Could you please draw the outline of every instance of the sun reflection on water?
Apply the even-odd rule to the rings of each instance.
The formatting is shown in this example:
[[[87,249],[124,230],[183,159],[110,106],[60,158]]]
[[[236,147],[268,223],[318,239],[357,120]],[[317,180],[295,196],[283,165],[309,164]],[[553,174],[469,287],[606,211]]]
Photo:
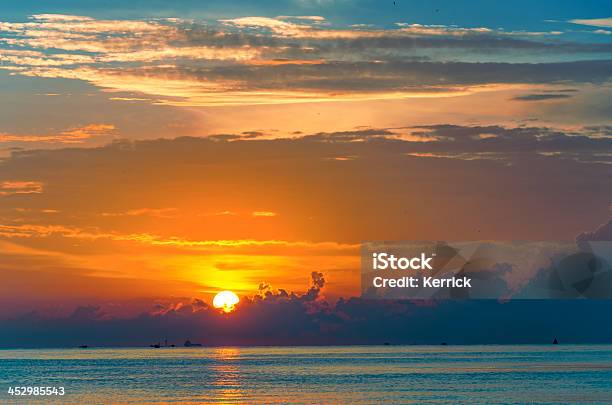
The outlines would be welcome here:
[[[213,374],[213,380],[212,384],[216,389],[216,400],[220,403],[240,403],[244,402],[244,391],[242,387],[240,369],[238,363],[240,352],[238,348],[215,348],[212,356],[215,362],[211,367]]]

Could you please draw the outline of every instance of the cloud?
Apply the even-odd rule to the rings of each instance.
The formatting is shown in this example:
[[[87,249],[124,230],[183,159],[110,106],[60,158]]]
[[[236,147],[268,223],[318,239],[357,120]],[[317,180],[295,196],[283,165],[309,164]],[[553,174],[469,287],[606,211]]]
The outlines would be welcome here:
[[[307,30],[311,27],[306,25],[301,25],[272,18],[264,17],[243,17],[232,19],[220,20],[220,22],[226,24],[243,28],[266,28],[277,34],[295,36],[303,35],[303,30]]]
[[[571,238],[610,201],[609,190],[612,166],[612,140],[605,125],[567,130],[546,127],[481,125],[467,126],[442,124],[399,128],[361,128],[348,131],[299,134],[276,139],[244,138],[217,139],[188,137],[142,141],[119,141],[97,148],[17,151],[0,163],[0,182],[4,193],[45,192],[29,199],[2,198],[0,202],[1,236],[17,243],[31,245],[40,243],[52,250],[111,253],[139,249],[148,254],[172,253],[190,255],[205,251],[246,253],[277,252],[281,258],[289,252],[331,252],[340,254],[356,249],[360,240],[369,238],[466,237],[516,238],[559,237]],[[564,216],[565,220],[549,225],[549,215]],[[53,215],[40,215],[40,210],[51,208],[60,212]],[[491,184],[504,183],[504,188],[490,194]],[[541,218],[540,223],[523,214],[526,210]],[[440,219],[439,210],[443,210],[452,221]],[[455,192],[457,183],[463,184],[460,197]],[[376,222],[365,219],[377,212]],[[576,215],[576,204],[586,207]],[[469,215],[478,207],[479,215]]]
[[[612,27],[612,17],[608,18],[604,18],[584,19],[574,19],[568,21],[575,24],[592,26],[599,27]]]
[[[219,289],[231,289],[248,296],[264,281],[289,291],[302,291],[302,285],[312,271],[325,273],[325,295],[332,301],[340,296],[354,296],[358,291],[359,243],[363,240],[467,239],[534,240],[572,239],[589,223],[598,222],[610,203],[612,145],[605,125],[563,130],[549,127],[480,125],[464,126],[441,124],[415,127],[357,128],[350,131],[298,134],[277,139],[260,138],[216,139],[187,137],[144,141],[117,141],[102,147],[19,151],[0,163],[0,183],[9,182],[10,189],[37,190],[13,182],[38,182],[44,186],[44,193],[0,198],[1,277],[0,296],[15,303],[2,306],[7,313],[61,296],[57,300],[101,305],[99,301],[118,301],[126,298],[171,296],[205,298]],[[253,211],[279,212],[277,217],[252,217]],[[60,274],[65,288],[49,288]],[[300,309],[301,305],[294,301],[286,305]],[[155,217],[178,214],[170,220]],[[58,210],[51,215],[40,211],[47,209]]]
[[[214,67],[191,68],[175,67],[109,69],[79,68],[70,70],[34,67],[21,71],[22,75],[51,78],[65,78],[85,80],[110,91],[136,92],[156,97],[158,104],[181,106],[259,105],[266,104],[397,99],[457,97],[481,92],[520,89],[525,84],[591,83],[604,84],[610,77],[610,61],[567,62],[550,64],[459,63],[400,62],[339,62],[295,65],[291,64],[274,64],[263,66],[241,65],[230,68]]]
[[[554,100],[570,98],[572,97],[572,95],[566,94],[559,94],[550,93],[546,94],[528,94],[514,97],[513,100],[522,101],[537,101]]]
[[[11,33],[6,36],[0,36],[0,42],[17,49],[8,49],[8,56],[3,55],[3,59],[16,65],[52,66],[57,65],[100,64],[122,62],[148,62],[160,60],[183,59],[218,60],[243,60],[259,55],[259,50],[250,47],[192,46],[185,41],[185,31],[181,30],[177,21],[170,19],[150,21],[126,20],[99,20],[87,17],[55,15],[32,15],[33,22],[20,23],[0,22],[0,32]]]
[[[55,236],[72,239],[93,240],[107,239],[112,241],[125,242],[134,242],[148,245],[199,249],[216,248],[225,248],[264,247],[271,248],[275,247],[286,248],[315,249],[328,249],[352,250],[357,248],[357,244],[344,244],[333,242],[319,242],[276,240],[237,239],[227,240],[193,240],[176,237],[163,237],[158,235],[143,233],[124,234],[116,232],[105,232],[92,229],[84,229],[59,225],[19,224],[21,225],[0,225],[0,236],[6,238],[43,238]],[[24,186],[16,190],[7,188],[8,192],[13,194],[40,193]]]
[[[548,128],[528,127],[505,128],[500,126],[476,126],[435,125],[415,127],[424,131],[413,131],[413,135],[428,136],[440,139],[440,141],[420,146],[420,152],[433,153],[441,153],[448,157],[456,156],[460,158],[468,156],[495,159],[509,159],[516,158],[518,154],[524,155],[537,154],[544,156],[556,156],[561,158],[587,162],[592,160],[605,162],[609,161],[612,144],[608,138],[591,137],[589,131],[564,132]],[[602,159],[595,158],[601,154]]]
[[[139,315],[123,319],[111,316],[97,305],[84,305],[77,307],[69,316],[48,318],[34,312],[0,322],[0,347],[75,347],[82,344],[94,346],[147,346],[158,341],[161,335],[171,344],[182,345],[186,340],[207,345],[303,345],[392,344],[439,344],[444,341],[453,344],[490,344],[549,343],[553,336],[567,343],[606,343],[612,335],[610,323],[602,322],[611,309],[611,302],[604,300],[549,300],[539,301],[521,300],[502,303],[493,300],[421,302],[390,300],[370,300],[358,298],[341,299],[333,305],[322,297],[325,280],[323,274],[315,271],[312,275],[310,288],[304,293],[275,290],[265,283],[260,286],[260,293],[251,297],[243,297],[232,314],[224,314],[196,298],[164,303],[160,301],[150,310]],[[592,315],[585,320],[584,313]]]
[[[315,22],[320,23],[324,22],[326,19],[321,16],[312,15],[308,16],[277,16],[276,19],[283,20],[303,20]]]
[[[274,217],[278,215],[276,212],[266,211],[256,211],[252,212],[252,214],[253,217]]]
[[[403,23],[392,29],[360,28],[331,28],[319,15],[275,18],[252,16],[221,20],[217,23],[205,23],[176,19],[140,20],[101,20],[88,17],[44,14],[33,16],[29,22],[0,22],[1,68],[26,76],[83,80],[108,91],[129,93],[115,99],[148,99],[157,104],[184,106],[252,105],[331,101],[374,100],[461,96],[517,84],[570,83],[604,83],[610,79],[610,61],[600,59],[612,50],[610,43],[549,40],[550,33],[509,32],[482,27],[465,27]],[[517,52],[525,56],[527,63],[518,63]]]
[[[576,238],[577,241],[612,241],[612,218],[605,223],[601,225],[594,231],[580,233]]]
[[[0,133],[0,143],[48,143],[71,144],[78,144],[95,137],[101,137],[111,135],[116,126],[109,124],[89,124],[87,125],[73,128],[65,130],[57,134],[44,134],[40,135],[26,134],[14,134]]]
[[[288,36],[294,38],[319,39],[335,39],[388,38],[439,37],[437,36],[460,37],[486,35],[492,34],[502,36],[514,35],[521,36],[561,35],[561,32],[533,32],[523,31],[509,32],[482,27],[467,28],[450,25],[426,25],[415,23],[396,23],[397,29],[376,29],[367,25],[354,25],[349,29],[340,29],[324,28],[318,25],[325,20],[319,16],[293,17],[283,16],[275,18],[252,16],[219,20],[224,24],[235,27],[253,29],[262,29],[279,36]]]
[[[493,30],[484,27],[474,28],[465,28],[453,26],[437,25],[426,25],[418,24],[396,23],[401,28],[400,32],[405,33],[419,35],[425,35],[442,36],[446,35],[455,36],[463,36],[471,34],[480,34],[493,32]]]
[[[106,217],[144,216],[149,216],[159,218],[176,218],[178,209],[174,208],[139,208],[137,209],[131,209],[126,211],[120,212],[104,212],[99,215]]]
[[[93,21],[94,19],[90,17],[82,16],[71,15],[55,14],[37,14],[31,16],[35,20],[47,21],[52,22],[78,22]]]
[[[223,210],[225,211],[221,211],[206,213],[199,213],[198,216],[233,216],[238,215],[237,213],[229,210]]]
[[[41,194],[43,191],[43,185],[41,182],[33,181],[5,181],[0,183],[0,196],[4,196],[24,194]]]

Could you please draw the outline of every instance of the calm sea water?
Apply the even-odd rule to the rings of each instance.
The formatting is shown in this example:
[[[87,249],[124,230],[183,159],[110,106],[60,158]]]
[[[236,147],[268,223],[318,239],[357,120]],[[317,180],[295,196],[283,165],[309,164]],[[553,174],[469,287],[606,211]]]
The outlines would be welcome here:
[[[612,345],[598,346],[559,345],[555,346],[393,346],[222,348],[98,349],[0,350],[0,403],[72,403],[76,404],[139,403],[361,403],[475,404],[518,403],[555,404],[612,404]],[[8,397],[8,386],[64,386],[66,394],[62,397]]]

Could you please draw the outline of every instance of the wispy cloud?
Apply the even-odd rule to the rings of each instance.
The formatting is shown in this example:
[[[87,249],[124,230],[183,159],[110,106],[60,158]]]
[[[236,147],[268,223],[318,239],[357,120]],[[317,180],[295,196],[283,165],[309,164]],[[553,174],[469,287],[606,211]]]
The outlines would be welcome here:
[[[574,19],[568,21],[575,24],[583,25],[599,27],[612,27],[612,17],[607,17],[609,18],[605,18],[583,19]]]
[[[0,132],[0,143],[50,143],[72,144],[81,143],[91,138],[110,135],[115,128],[112,124],[89,124],[84,126],[68,129],[55,134],[43,134],[39,135],[29,134],[10,134]]]
[[[43,183],[36,181],[5,181],[0,183],[0,196],[4,196],[20,194],[41,194],[43,191]]]
[[[43,14],[33,16],[28,22],[0,22],[0,59],[12,74],[49,78],[63,78],[87,81],[105,90],[127,93],[113,99],[143,99],[142,94],[155,103],[179,106],[210,106],[365,100],[462,96],[510,84],[530,84],[560,82],[600,82],[610,80],[609,62],[583,59],[599,59],[612,51],[610,44],[553,40],[561,32],[512,32],[484,27],[468,27],[398,23],[395,28],[350,27],[344,28],[331,27],[321,16],[281,16],[276,18],[253,16],[220,20],[215,24],[173,19],[141,20],[101,20],[88,17]],[[542,62],[542,55],[548,63],[515,63],[518,50],[531,61]]]
[[[174,208],[138,208],[136,209],[131,209],[126,211],[114,212],[104,212],[99,215],[107,217],[124,217],[147,216],[159,218],[175,218],[178,214],[178,209]]]
[[[552,100],[565,99],[573,96],[570,94],[566,94],[562,93],[562,94],[549,93],[547,94],[529,94],[517,96],[513,98],[513,100],[522,101],[541,101]]]
[[[17,225],[0,225],[0,236],[6,238],[42,238],[56,236],[73,239],[90,240],[98,240],[105,239],[118,242],[135,242],[153,246],[162,246],[197,249],[218,248],[245,248],[254,247],[269,248],[273,247],[309,249],[330,249],[353,250],[358,248],[359,244],[345,244],[334,242],[320,242],[277,240],[239,239],[217,240],[196,240],[179,237],[167,237],[146,233],[131,233],[105,232],[93,228],[89,229],[56,225],[21,224]]]
[[[278,215],[276,212],[266,211],[256,211],[252,212],[252,214],[253,217],[274,217]]]

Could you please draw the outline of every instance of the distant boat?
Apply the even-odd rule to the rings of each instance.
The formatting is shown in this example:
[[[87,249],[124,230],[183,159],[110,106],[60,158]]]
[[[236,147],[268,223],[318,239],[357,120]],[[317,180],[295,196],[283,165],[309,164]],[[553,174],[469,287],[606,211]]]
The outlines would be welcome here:
[[[88,348],[88,345],[80,345],[79,348]]]
[[[448,344],[446,342],[442,342],[441,345],[445,346]]]
[[[199,347],[203,345],[199,343],[193,343],[189,340],[186,340],[184,344],[185,347]]]
[[[150,347],[155,348],[160,348],[160,344],[151,344]]]
[[[553,343],[555,345],[559,344],[557,338],[554,338]]]

